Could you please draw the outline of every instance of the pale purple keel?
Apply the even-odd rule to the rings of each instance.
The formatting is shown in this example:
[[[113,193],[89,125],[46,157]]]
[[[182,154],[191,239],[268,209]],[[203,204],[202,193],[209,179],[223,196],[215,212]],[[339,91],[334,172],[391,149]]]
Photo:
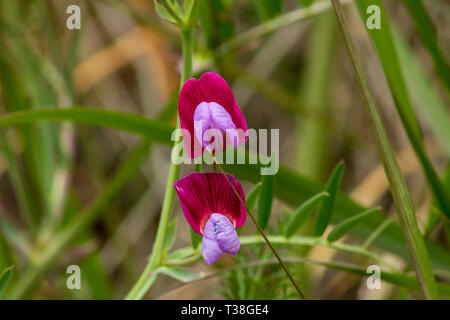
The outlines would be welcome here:
[[[221,132],[223,139],[225,139],[227,134],[231,134],[232,143],[236,148],[238,140],[233,137],[237,137],[236,129],[236,125],[234,124],[230,114],[219,104],[215,102],[202,102],[197,107],[194,114],[194,130],[197,138],[203,148],[207,149],[209,145],[208,137],[204,133],[209,129],[215,129]]]
[[[218,213],[213,213],[210,217],[205,226],[203,235],[202,252],[203,257],[206,263],[210,265],[214,263],[219,259],[223,252],[234,255],[239,251],[240,245],[239,239],[233,225],[229,219],[223,215]]]

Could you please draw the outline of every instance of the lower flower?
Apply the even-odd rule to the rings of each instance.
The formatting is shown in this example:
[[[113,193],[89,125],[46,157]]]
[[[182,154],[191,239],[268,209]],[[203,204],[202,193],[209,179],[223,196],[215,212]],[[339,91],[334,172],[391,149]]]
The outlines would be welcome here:
[[[183,178],[178,180],[174,185],[181,204],[182,209],[187,221],[193,230],[203,236],[202,253],[205,262],[210,265],[216,262],[224,252],[233,255],[237,253],[240,247],[239,239],[235,229],[240,227],[246,222],[246,210],[242,202],[245,204],[245,197],[241,184],[232,176],[227,174],[210,172],[212,173],[192,173]]]

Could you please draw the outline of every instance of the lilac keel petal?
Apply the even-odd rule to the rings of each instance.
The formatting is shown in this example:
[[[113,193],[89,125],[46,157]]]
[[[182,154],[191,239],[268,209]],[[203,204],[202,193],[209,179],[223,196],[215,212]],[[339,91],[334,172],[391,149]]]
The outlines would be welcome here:
[[[222,130],[225,134],[226,130],[235,130],[236,128],[235,124],[233,122],[230,114],[220,105],[214,102],[211,102],[207,105],[209,105],[209,111],[210,109],[212,127]]]
[[[205,225],[202,247],[204,260],[209,264],[214,263],[220,256],[222,252],[225,252],[233,255],[237,253],[240,247],[239,239],[232,223],[228,218],[221,214],[213,213]]]
[[[195,134],[197,139],[203,147],[205,147],[205,143],[203,140],[204,135],[206,130],[210,128],[211,116],[209,105],[209,104],[205,102],[201,102],[197,107],[194,114],[194,128]]]
[[[205,261],[208,265],[210,265],[214,263],[219,259],[223,252],[220,248],[215,240],[210,239],[205,236],[203,236],[202,247],[202,255]]]

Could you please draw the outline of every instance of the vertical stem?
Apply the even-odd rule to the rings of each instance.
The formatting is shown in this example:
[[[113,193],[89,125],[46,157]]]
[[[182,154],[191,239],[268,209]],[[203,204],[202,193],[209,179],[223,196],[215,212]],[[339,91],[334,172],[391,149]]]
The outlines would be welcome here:
[[[418,227],[416,219],[413,205],[390,144],[383,126],[382,121],[372,96],[353,42],[351,38],[342,8],[340,4],[339,0],[332,0],[333,5],[339,24],[352,64],[358,85],[363,97],[366,101],[365,106],[374,137],[389,183],[397,213],[404,232],[406,241],[416,272],[419,282],[427,299],[439,299],[437,288],[428,255],[422,235]]]
[[[152,283],[149,281],[149,275],[160,266],[163,257],[162,257],[166,233],[173,207],[175,190],[173,185],[178,178],[180,168],[180,164],[171,163],[169,170],[164,198],[159,222],[155,240],[149,261],[140,277],[126,297],[127,300],[134,300],[141,299],[148,290]],[[186,81],[191,73],[192,69],[193,34],[193,30],[191,26],[187,26],[181,30],[182,32],[182,61],[183,65],[180,84],[180,89]],[[178,119],[177,124],[177,129],[181,127]],[[178,141],[174,143],[174,145],[178,143]]]

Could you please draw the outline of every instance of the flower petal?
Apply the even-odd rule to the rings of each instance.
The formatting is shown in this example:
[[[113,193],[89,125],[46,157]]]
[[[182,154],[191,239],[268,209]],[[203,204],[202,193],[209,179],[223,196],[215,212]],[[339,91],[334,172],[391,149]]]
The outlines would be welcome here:
[[[203,237],[202,246],[202,255],[205,261],[208,265],[210,265],[214,263],[219,259],[223,252],[215,240],[207,238],[206,236]]]
[[[229,115],[236,128],[241,129],[245,134],[247,131],[247,127],[245,119],[239,107],[236,102],[231,89],[223,78],[215,73],[209,72],[202,75],[199,80],[193,79],[187,80],[182,89],[180,95],[178,107],[180,120],[181,128],[188,130],[191,134],[190,140],[190,145],[185,141],[186,148],[191,147],[185,151],[189,152],[192,158],[200,156],[199,154],[195,154],[194,144],[196,143],[194,128],[194,114],[198,106],[203,102],[214,102],[222,106]],[[247,134],[240,135],[238,143],[243,143],[247,138]]]
[[[230,220],[225,216],[221,214],[217,213],[213,213],[207,222],[205,226],[204,233],[204,237],[210,238],[213,237],[217,243],[220,249],[225,252],[231,254],[236,254],[240,248],[240,244],[238,236],[234,227]]]
[[[229,219],[223,215],[218,213],[213,213],[205,225],[202,247],[202,254],[207,264],[210,265],[218,260],[222,253],[224,252],[235,255],[239,251],[240,245],[239,239],[233,225]]]
[[[194,172],[178,180],[174,185],[181,204],[182,209],[188,223],[195,232],[202,234],[206,224],[213,212],[222,214],[228,218],[236,229],[240,227],[245,223],[247,217],[245,208],[235,193],[229,182],[231,182],[234,188],[238,193],[243,202],[245,203],[245,196],[241,185],[232,175],[212,172],[204,173],[200,173]]]

